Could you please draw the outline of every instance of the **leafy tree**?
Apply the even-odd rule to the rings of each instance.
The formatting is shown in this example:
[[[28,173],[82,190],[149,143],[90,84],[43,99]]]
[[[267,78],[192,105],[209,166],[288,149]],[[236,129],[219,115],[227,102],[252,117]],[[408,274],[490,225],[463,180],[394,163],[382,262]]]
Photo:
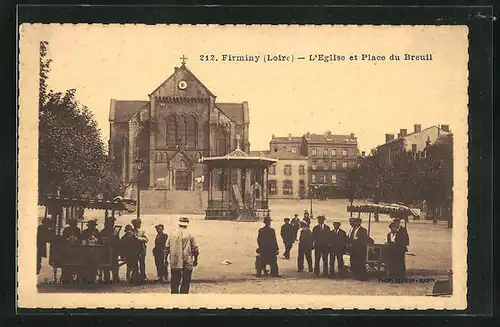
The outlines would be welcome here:
[[[39,133],[39,196],[52,195],[58,194],[63,197],[96,197],[100,195],[109,198],[118,193],[120,184],[117,177],[112,171],[112,164],[106,152],[105,147],[100,137],[101,133],[91,112],[75,98],[76,90],[72,89],[62,92],[47,91],[47,80],[50,70],[51,60],[47,58],[47,42],[40,42]]]
[[[449,211],[446,215],[449,223],[449,227],[452,227],[452,216],[451,211],[453,199],[453,134],[447,134],[438,138],[438,140],[431,145],[427,147],[426,151],[427,155],[423,162],[425,169],[425,174],[423,174],[423,192],[425,195],[425,199],[432,211],[440,207]]]
[[[351,206],[355,199],[362,198],[363,194],[362,193],[362,180],[359,175],[360,171],[358,168],[349,168],[345,174],[340,175],[340,189],[343,195],[347,197]]]

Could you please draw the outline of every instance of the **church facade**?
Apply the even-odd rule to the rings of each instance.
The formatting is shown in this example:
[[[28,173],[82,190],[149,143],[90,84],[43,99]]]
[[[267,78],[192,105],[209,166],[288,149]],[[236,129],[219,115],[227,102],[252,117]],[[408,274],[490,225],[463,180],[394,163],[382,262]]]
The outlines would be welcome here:
[[[204,185],[204,189],[208,189],[208,172],[199,161],[200,157],[222,156],[236,149],[238,142],[242,150],[248,153],[250,149],[249,136],[249,111],[248,102],[234,103],[217,102],[217,97],[187,68],[183,60],[182,66],[174,68],[174,73],[148,95],[148,100],[133,101],[111,99],[109,115],[110,129],[109,154],[113,161],[115,173],[125,182],[135,181],[139,178],[141,189],[192,191],[199,185]],[[141,168],[138,175],[138,162]],[[203,184],[196,183],[203,180]]]

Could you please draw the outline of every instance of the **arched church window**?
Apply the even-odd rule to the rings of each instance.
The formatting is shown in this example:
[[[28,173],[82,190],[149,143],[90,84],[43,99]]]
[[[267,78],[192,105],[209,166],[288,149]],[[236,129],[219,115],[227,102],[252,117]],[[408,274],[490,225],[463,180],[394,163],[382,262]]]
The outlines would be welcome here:
[[[186,132],[187,122],[185,117],[184,116],[180,116],[182,117],[179,117],[177,125],[177,132],[178,130],[177,137],[177,145],[179,145],[182,143],[186,144]]]
[[[166,141],[167,147],[171,148],[176,146],[177,138],[177,124],[175,115],[171,115],[167,117],[166,124],[166,130],[167,128],[166,137]]]
[[[187,119],[187,145],[192,146],[197,146],[197,121],[195,116],[194,115],[190,115]]]
[[[162,153],[158,152],[156,154],[155,160],[156,162],[160,162],[162,161],[161,154]]]
[[[168,161],[167,158],[167,154],[168,153],[164,152],[162,154],[162,162],[167,162]]]

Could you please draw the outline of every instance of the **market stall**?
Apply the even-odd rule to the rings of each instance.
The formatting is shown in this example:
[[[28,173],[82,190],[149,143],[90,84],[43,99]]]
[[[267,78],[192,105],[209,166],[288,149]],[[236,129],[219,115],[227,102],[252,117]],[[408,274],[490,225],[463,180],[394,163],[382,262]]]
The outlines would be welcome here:
[[[80,224],[80,231],[83,231],[83,225],[89,222],[83,220],[84,210],[89,209],[104,210],[104,218],[110,217],[115,218],[116,212],[133,212],[135,209],[135,201],[116,196],[113,201],[86,199],[51,197],[47,197],[39,201],[39,205],[45,206],[45,211],[44,218],[51,216],[54,234],[51,240],[49,259],[49,264],[54,268],[54,282],[58,280],[58,269],[67,272],[62,274],[65,282],[75,282],[79,280],[84,280],[88,282],[98,280],[102,278],[102,269],[111,269],[112,263],[112,258],[116,256],[116,247],[111,240],[104,238],[99,238],[88,240],[81,239],[77,237],[68,237],[63,235],[63,227],[71,221],[75,221]],[[114,225],[113,236],[118,237],[122,226]]]

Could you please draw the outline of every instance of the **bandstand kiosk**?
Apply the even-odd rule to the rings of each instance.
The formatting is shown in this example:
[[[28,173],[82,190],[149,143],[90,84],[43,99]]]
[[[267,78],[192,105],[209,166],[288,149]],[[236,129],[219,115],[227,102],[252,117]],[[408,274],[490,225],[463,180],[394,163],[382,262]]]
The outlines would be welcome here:
[[[233,151],[223,156],[213,157],[204,157],[200,158],[199,162],[204,164],[208,169],[209,184],[208,201],[205,219],[224,220],[253,221],[263,217],[268,216],[270,212],[268,204],[268,181],[269,167],[278,161],[277,159],[271,158],[252,156],[241,150],[238,142],[237,148]]]

